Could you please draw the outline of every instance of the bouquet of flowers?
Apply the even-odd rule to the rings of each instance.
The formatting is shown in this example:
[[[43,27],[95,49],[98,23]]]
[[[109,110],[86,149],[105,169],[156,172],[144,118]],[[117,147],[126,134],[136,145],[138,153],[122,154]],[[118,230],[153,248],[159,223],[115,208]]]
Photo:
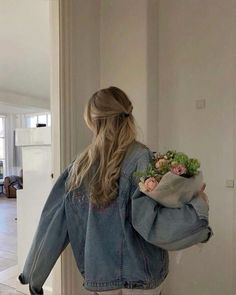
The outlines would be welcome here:
[[[154,153],[152,164],[149,164],[145,171],[135,171],[133,176],[138,176],[140,181],[139,184],[139,189],[144,193],[164,206],[174,208],[181,208],[183,204],[189,202],[200,190],[203,185],[203,175],[201,171],[199,171],[200,163],[197,159],[190,158],[184,153],[170,150],[163,154],[158,154]]]

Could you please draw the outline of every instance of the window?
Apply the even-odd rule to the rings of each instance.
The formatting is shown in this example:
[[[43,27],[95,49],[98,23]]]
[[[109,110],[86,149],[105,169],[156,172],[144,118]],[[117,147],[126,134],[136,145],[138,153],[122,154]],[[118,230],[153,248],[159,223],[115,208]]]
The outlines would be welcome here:
[[[26,114],[25,117],[26,121],[25,122],[27,128],[32,128],[36,127],[37,124],[40,123],[46,124],[46,126],[51,126],[51,114],[49,113],[36,113],[34,114]]]
[[[0,116],[0,179],[3,179],[5,174],[5,118],[4,116]]]

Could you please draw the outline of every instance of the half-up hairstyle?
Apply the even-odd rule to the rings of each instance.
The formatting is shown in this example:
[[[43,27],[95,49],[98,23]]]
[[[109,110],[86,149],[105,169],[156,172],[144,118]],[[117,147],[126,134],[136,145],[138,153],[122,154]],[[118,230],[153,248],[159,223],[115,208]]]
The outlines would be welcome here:
[[[91,97],[87,103],[84,112],[84,117],[85,121],[94,134],[92,142],[84,151],[77,156],[70,169],[66,185],[67,185],[68,191],[72,191],[79,187],[83,184],[89,192],[88,196],[93,205],[102,208],[107,207],[118,195],[118,181],[120,174],[121,163],[125,155],[129,145],[135,141],[137,134],[135,120],[132,114],[133,105],[127,95],[122,90],[117,87],[111,86],[111,87],[98,90]]]

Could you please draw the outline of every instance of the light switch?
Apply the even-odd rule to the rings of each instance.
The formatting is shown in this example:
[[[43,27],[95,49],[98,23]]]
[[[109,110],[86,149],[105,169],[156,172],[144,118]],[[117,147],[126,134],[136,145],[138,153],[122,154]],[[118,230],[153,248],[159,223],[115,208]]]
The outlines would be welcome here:
[[[206,107],[206,100],[204,99],[198,99],[200,100],[196,100],[196,109],[205,109]]]
[[[231,179],[227,180],[226,181],[226,187],[233,188],[234,188],[234,180],[229,180]]]

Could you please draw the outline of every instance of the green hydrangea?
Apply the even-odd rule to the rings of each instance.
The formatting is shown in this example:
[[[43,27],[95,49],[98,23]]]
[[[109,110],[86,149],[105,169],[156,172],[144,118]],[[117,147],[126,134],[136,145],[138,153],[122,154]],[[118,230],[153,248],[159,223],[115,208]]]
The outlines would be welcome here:
[[[188,160],[186,167],[188,171],[188,172],[190,175],[194,175],[198,174],[198,170],[200,167],[200,162],[196,159],[191,158],[189,159]]]
[[[185,153],[181,152],[177,152],[174,150],[169,150],[164,154],[158,154],[153,158],[153,162],[149,164],[145,171],[135,171],[132,175],[139,177],[141,181],[145,181],[145,179],[150,177],[154,177],[159,180],[160,180],[162,176],[170,171],[172,167],[176,165],[181,164],[185,166],[187,170],[186,174],[182,176],[189,177],[191,177],[199,173],[198,169],[200,168],[200,163],[197,159],[191,158],[188,157]],[[159,168],[158,169],[155,167],[155,163],[161,159],[165,159],[166,163]]]
[[[177,153],[176,154],[174,157],[173,161],[179,163],[177,164],[182,164],[186,166],[187,166],[189,159],[187,155],[181,152]]]

